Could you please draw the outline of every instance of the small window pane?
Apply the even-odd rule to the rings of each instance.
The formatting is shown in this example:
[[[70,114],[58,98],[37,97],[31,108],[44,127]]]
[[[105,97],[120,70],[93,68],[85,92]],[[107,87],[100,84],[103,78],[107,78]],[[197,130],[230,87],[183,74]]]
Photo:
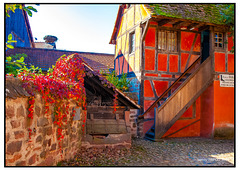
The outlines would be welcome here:
[[[214,37],[215,43],[215,45],[213,46],[220,48],[224,48],[224,43],[223,45],[224,39],[223,35],[225,34],[221,33],[217,33],[219,32],[215,33],[214,32],[215,38]]]
[[[135,33],[133,32],[134,33],[130,33],[130,39],[129,52],[130,54],[135,51]]]

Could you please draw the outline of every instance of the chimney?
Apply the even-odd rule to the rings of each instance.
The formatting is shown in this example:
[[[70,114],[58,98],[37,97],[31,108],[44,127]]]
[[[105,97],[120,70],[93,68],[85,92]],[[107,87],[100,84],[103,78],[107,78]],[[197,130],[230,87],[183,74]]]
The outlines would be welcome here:
[[[49,35],[46,35],[43,39],[46,41],[44,42],[53,46],[53,49],[56,49],[56,43],[55,42],[59,39],[55,36]]]

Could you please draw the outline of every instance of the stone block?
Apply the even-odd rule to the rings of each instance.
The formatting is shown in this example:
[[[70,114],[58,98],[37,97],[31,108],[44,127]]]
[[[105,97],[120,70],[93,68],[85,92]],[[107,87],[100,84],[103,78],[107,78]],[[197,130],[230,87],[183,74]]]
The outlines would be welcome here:
[[[6,118],[8,119],[9,118],[13,118],[15,116],[14,111],[14,107],[10,106],[7,106],[6,111]]]
[[[26,161],[18,161],[20,162],[16,162],[16,166],[26,166]]]
[[[36,139],[36,143],[41,142],[42,142],[42,138],[43,139],[41,135],[39,135]]]
[[[52,135],[53,131],[52,133],[52,127],[45,127],[47,128],[43,128],[43,133],[44,137],[46,135],[50,136],[48,135]]]
[[[56,150],[57,144],[52,144],[51,147],[50,151],[52,151]]]
[[[11,159],[7,159],[6,161],[8,165],[8,163],[13,163],[18,160],[22,157],[22,154],[18,154],[14,155],[15,156]]]
[[[40,158],[46,158],[46,151],[42,151],[40,154]]]
[[[23,106],[21,106],[17,108],[17,118],[21,117],[25,117],[24,109]]]
[[[44,165],[47,166],[53,166],[55,162],[55,158],[54,160],[53,156],[48,156],[45,160]]]
[[[45,126],[49,125],[49,122],[47,118],[43,117],[44,118],[39,118],[37,122],[37,125],[38,127]]]
[[[51,144],[51,139],[46,139],[48,140],[44,140],[43,143],[43,147],[46,147],[47,145],[50,146]]]
[[[22,146],[22,141],[16,141],[9,143],[7,146],[7,152],[5,153],[13,155],[15,152],[19,152],[21,150]]]
[[[11,125],[13,129],[16,128],[20,127],[20,125],[21,125],[19,121],[14,120],[10,122]]]
[[[81,110],[80,107],[75,109],[76,111],[75,116],[73,118],[74,122],[76,120],[80,120],[80,114]]]
[[[39,106],[35,106],[35,113],[39,118],[41,115],[41,108]]]
[[[15,137],[15,139],[24,138],[25,134],[24,136],[24,131],[16,131],[15,133],[14,131]]]
[[[30,165],[34,164],[36,161],[36,156],[38,155],[35,154],[29,158],[28,163]]]

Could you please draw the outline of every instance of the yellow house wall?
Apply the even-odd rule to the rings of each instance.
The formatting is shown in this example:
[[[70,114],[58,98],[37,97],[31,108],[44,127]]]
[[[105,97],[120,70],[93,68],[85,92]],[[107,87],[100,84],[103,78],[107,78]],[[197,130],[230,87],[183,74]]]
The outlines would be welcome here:
[[[149,16],[149,14],[144,6],[145,5],[133,5],[129,8],[124,10],[121,23],[118,34],[117,38],[115,56],[116,58],[120,49],[125,58],[129,63],[129,65],[135,73],[136,72],[140,71],[140,56],[141,50],[140,52],[141,42],[140,43],[141,35],[141,29],[140,25],[141,21],[142,21]],[[133,32],[134,30],[135,32],[135,50],[133,53],[129,54],[129,33]]]

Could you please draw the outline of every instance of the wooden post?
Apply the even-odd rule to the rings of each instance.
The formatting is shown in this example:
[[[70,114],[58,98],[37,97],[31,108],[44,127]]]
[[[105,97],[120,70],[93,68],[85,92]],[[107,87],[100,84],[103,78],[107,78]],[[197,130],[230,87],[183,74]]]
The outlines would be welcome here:
[[[130,111],[125,111],[125,121],[127,126],[130,126]]]

